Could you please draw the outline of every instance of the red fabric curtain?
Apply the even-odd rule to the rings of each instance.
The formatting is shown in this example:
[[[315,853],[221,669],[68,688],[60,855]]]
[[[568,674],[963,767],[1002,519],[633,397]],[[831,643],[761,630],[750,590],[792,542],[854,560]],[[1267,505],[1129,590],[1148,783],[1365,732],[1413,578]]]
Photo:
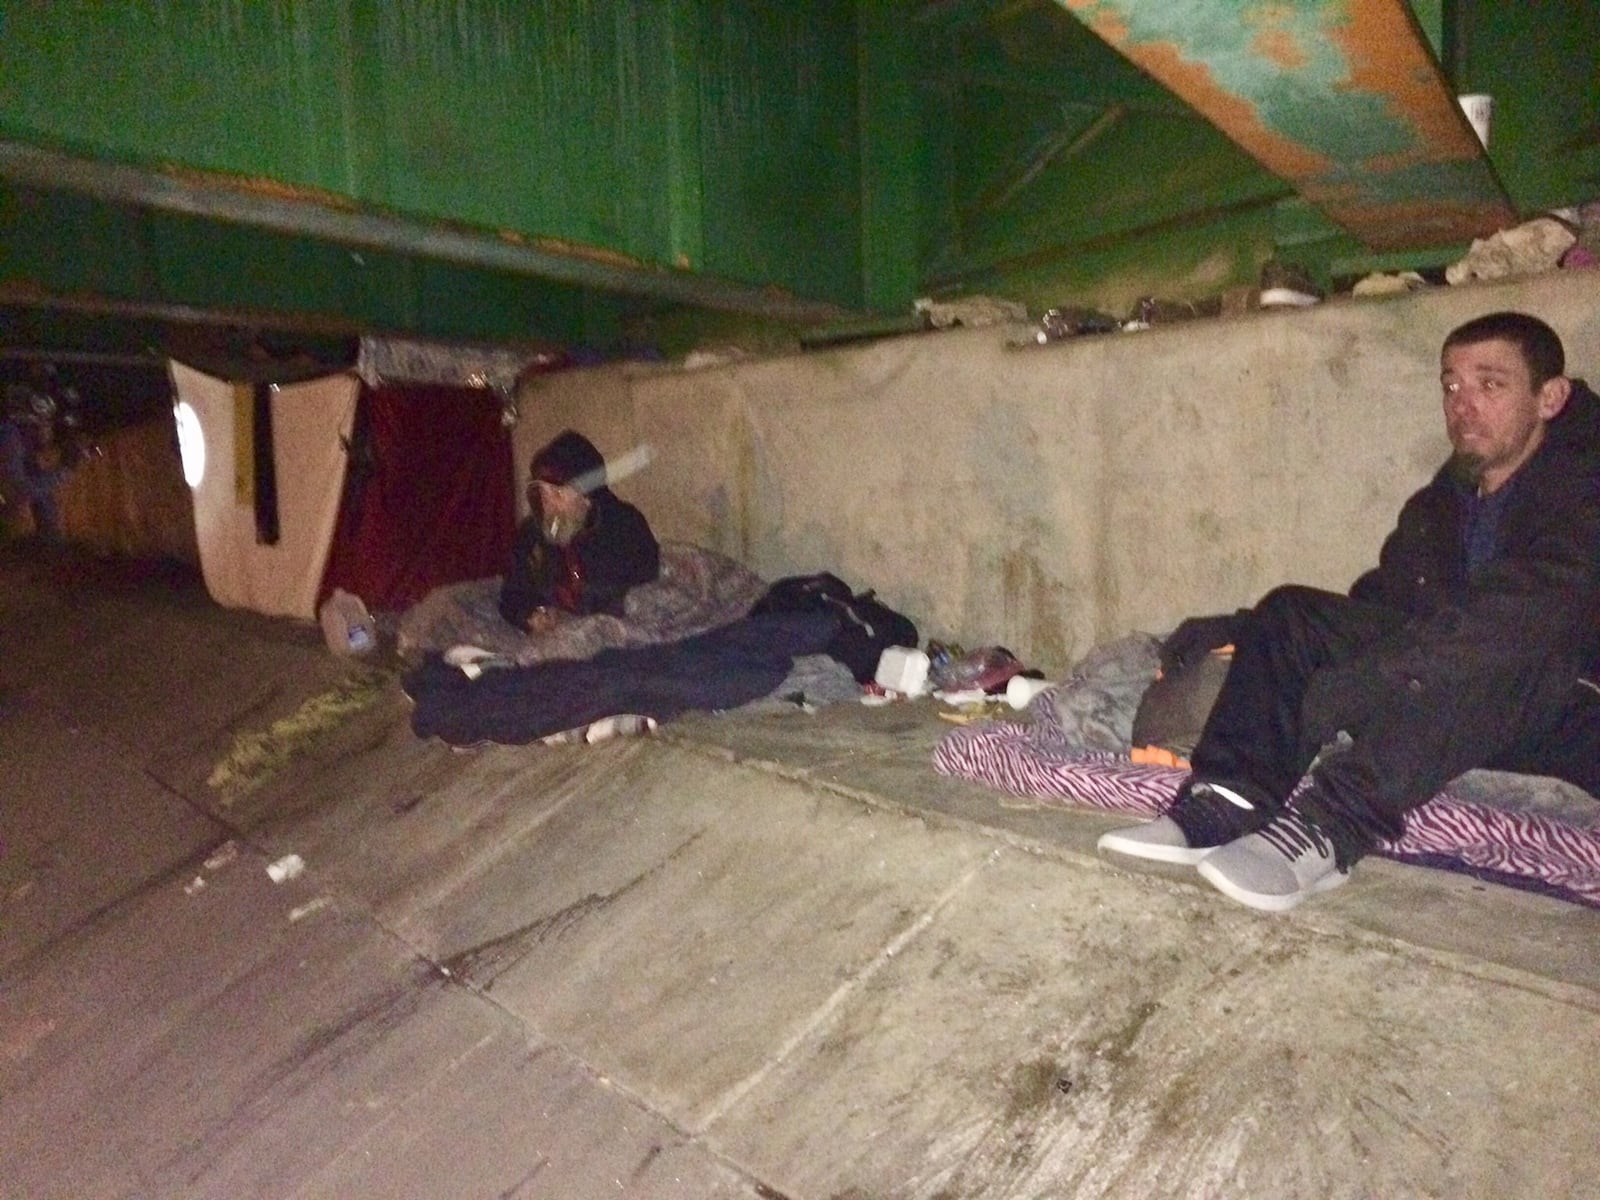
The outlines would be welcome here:
[[[511,439],[502,424],[499,398],[483,390],[426,385],[361,390],[341,511],[323,578],[319,602],[338,587],[359,596],[374,611],[402,611],[440,585],[503,573],[510,553],[516,521]]]

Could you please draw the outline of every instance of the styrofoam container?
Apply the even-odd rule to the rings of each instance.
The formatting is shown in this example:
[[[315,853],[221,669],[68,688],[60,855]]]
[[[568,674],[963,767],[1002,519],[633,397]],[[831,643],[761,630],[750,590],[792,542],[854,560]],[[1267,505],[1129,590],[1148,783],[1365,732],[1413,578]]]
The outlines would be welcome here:
[[[929,672],[931,664],[929,656],[924,652],[915,648],[891,646],[882,651],[875,673],[875,681],[881,688],[917,697],[927,690]]]

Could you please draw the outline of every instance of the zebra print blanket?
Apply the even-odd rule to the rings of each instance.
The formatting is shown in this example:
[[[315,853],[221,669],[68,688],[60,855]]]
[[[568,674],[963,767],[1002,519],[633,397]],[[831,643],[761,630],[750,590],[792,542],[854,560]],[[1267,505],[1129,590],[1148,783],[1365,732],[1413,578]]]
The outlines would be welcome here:
[[[1063,684],[1036,697],[1020,721],[990,722],[960,727],[947,734],[935,748],[935,770],[1050,804],[1093,807],[1153,818],[1170,804],[1186,772],[1176,768],[1131,763],[1126,739],[1145,663],[1154,639],[1134,638],[1097,651]],[[1408,814],[1404,837],[1379,849],[1385,857],[1457,870],[1600,908],[1600,803],[1577,788],[1557,780],[1475,770],[1453,781],[1444,791]]]

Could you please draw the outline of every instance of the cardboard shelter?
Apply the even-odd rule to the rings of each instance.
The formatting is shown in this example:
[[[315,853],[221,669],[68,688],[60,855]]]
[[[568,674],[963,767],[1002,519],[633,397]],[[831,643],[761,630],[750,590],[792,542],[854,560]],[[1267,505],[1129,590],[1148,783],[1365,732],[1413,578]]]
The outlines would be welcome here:
[[[312,620],[322,599],[338,586],[359,596],[375,611],[404,609],[438,585],[502,572],[514,530],[510,437],[500,421],[501,404],[493,392],[440,385],[368,387],[349,372],[285,385],[235,384],[173,361],[170,367],[179,413],[180,437],[192,443],[186,453],[202,573],[209,593],[220,605]]]

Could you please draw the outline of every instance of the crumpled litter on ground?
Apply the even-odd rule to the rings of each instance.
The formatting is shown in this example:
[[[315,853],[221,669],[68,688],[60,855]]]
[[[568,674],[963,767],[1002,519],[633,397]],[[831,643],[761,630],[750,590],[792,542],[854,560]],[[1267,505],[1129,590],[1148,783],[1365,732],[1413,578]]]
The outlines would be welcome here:
[[[1427,287],[1427,281],[1418,272],[1408,270],[1395,273],[1375,272],[1364,277],[1353,285],[1351,295],[1359,297],[1381,296],[1401,294]]]
[[[1452,285],[1544,272],[1556,268],[1568,250],[1577,240],[1577,235],[1567,224],[1553,216],[1541,216],[1509,229],[1499,231],[1485,239],[1475,239],[1465,257],[1445,270],[1447,282]]]
[[[927,296],[914,300],[914,311],[922,316],[934,329],[945,329],[957,326],[975,328],[1028,321],[1026,305],[994,296],[975,295],[947,301],[937,301]]]

